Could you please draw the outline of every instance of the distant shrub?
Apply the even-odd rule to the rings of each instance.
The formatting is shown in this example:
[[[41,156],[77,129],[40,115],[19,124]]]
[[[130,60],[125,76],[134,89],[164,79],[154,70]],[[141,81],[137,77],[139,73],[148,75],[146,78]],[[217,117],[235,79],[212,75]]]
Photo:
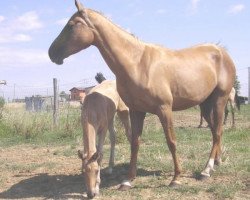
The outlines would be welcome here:
[[[3,108],[5,104],[5,101],[3,97],[0,97],[0,120],[2,118],[2,114]]]
[[[3,97],[0,97],[0,109],[2,109],[4,107],[5,103],[5,101]]]

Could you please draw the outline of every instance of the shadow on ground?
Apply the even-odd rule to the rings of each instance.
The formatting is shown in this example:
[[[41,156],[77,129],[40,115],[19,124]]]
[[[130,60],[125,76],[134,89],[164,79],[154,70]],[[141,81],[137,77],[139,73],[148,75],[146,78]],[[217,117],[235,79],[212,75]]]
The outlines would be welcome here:
[[[20,199],[29,198],[62,199],[86,199],[83,195],[86,191],[83,175],[82,174],[66,175],[50,175],[46,173],[41,174],[37,174],[27,179],[25,179],[16,184],[12,186],[8,189],[0,194],[0,199]],[[126,176],[128,169],[128,164],[119,165],[115,166],[113,175],[108,175],[103,172],[107,169],[103,169],[101,173],[101,177],[102,181],[101,188],[108,188],[114,186],[119,185]],[[139,169],[137,171],[138,176],[159,176],[161,173],[161,171],[150,171]]]

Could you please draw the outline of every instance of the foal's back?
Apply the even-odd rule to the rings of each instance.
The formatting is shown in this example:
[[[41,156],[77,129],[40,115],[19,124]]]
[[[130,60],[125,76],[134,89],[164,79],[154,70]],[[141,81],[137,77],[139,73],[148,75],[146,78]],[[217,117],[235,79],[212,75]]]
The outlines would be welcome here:
[[[97,127],[95,128],[99,128],[99,127],[109,123],[110,120],[112,120],[117,110],[120,106],[120,101],[121,101],[118,93],[116,89],[116,83],[115,81],[105,80],[100,84],[91,89],[84,99],[82,113],[84,118],[90,123],[91,123]]]

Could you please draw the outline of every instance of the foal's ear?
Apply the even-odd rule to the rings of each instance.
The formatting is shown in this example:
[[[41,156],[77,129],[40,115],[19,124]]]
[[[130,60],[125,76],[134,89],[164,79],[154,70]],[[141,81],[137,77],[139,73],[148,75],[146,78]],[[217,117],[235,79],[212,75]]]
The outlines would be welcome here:
[[[81,160],[85,160],[86,159],[86,155],[83,154],[83,151],[79,150],[78,151],[78,156]]]
[[[93,162],[97,161],[99,164],[99,162],[102,157],[102,152],[101,154],[98,150],[97,152],[93,154],[93,155],[88,162],[91,163],[89,162]]]

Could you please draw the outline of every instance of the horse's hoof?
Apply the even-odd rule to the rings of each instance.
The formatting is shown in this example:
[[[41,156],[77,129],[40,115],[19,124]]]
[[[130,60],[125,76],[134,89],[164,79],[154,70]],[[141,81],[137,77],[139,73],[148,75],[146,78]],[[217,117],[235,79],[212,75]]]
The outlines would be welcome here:
[[[197,179],[201,181],[205,181],[209,179],[211,177],[206,175],[200,174]]]
[[[120,191],[127,191],[132,188],[130,187],[132,186],[126,185],[124,185],[122,183],[118,189]]]
[[[130,189],[132,186],[129,181],[125,180],[126,181],[123,181],[119,188],[117,189],[121,191],[126,191]]]
[[[170,182],[169,187],[176,188],[177,188],[181,186],[181,182],[177,181],[171,181],[171,184]]]

